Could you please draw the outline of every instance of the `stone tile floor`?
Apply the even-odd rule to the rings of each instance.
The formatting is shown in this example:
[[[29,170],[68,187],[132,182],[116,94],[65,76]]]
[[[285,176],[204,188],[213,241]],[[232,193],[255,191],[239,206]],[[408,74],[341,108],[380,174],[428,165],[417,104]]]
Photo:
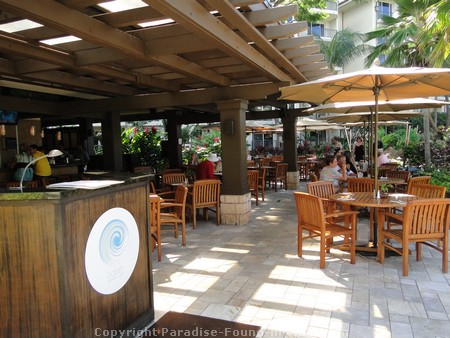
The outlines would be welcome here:
[[[153,256],[155,320],[170,310],[262,326],[259,337],[356,337],[428,338],[433,337],[450,337],[450,275],[441,273],[441,254],[424,248],[422,261],[416,263],[414,253],[410,256],[409,277],[401,277],[401,257],[387,257],[384,265],[379,264],[374,257],[357,256],[356,265],[349,264],[349,255],[337,250],[328,255],[325,271],[319,268],[318,243],[315,239],[304,243],[304,257],[299,259],[296,252],[297,234],[297,219],[292,190],[275,192],[270,190],[266,194],[266,200],[257,207],[252,201],[252,221],[244,226],[222,225],[217,227],[212,216],[208,222],[200,220],[196,229],[192,230],[191,224],[187,223],[187,247],[181,247],[180,239],[175,239],[168,233],[163,233],[163,260],[157,263],[155,252]],[[368,220],[358,218],[358,240],[368,239]],[[298,191],[306,190],[303,182]]]

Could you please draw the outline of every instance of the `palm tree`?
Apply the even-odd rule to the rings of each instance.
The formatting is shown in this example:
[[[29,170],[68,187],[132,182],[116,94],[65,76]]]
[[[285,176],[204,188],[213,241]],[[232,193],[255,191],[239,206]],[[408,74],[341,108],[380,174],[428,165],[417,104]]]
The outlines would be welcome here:
[[[380,42],[368,56],[365,63],[367,67],[373,64],[374,60],[382,55],[386,56],[383,66],[400,67],[420,66],[425,67],[439,67],[449,63],[449,48],[448,44],[449,24],[448,12],[450,6],[448,0],[395,0],[398,7],[399,16],[395,18],[388,16],[382,17],[383,26],[367,34],[367,42],[375,39]],[[426,113],[424,117],[424,123],[425,159],[427,164],[431,164],[430,141],[430,135],[429,130],[431,117]]]
[[[318,42],[319,44],[321,53],[323,53],[330,69],[335,72],[336,67],[343,67],[345,63],[349,62],[356,57],[365,54],[369,51],[371,51],[373,47],[362,43],[364,40],[365,34],[354,32],[349,29],[344,29],[337,32],[333,37],[331,41],[326,41],[319,38]]]
[[[433,50],[434,44],[428,43],[427,44],[419,43],[418,37],[420,32],[426,30],[426,21],[425,14],[430,6],[439,1],[437,0],[395,0],[398,7],[399,16],[395,18],[387,15],[382,17],[382,26],[367,34],[367,41],[376,40],[378,44],[367,57],[365,63],[366,67],[370,67],[376,59],[382,55],[386,56],[383,64],[390,67],[431,66],[429,62],[429,56]]]
[[[418,37],[419,44],[422,48],[431,43],[434,47],[429,56],[429,63],[436,67],[450,67],[450,18],[448,14],[450,11],[450,2],[447,0],[441,0],[428,7],[424,14],[425,18],[425,29],[420,31]]]

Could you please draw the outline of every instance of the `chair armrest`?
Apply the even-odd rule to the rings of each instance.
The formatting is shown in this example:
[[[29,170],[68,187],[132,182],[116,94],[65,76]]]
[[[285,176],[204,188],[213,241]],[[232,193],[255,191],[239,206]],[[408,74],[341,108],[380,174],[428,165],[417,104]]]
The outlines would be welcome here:
[[[357,215],[358,213],[358,211],[340,211],[342,212],[337,212],[333,213],[325,214],[325,218],[329,218],[345,216],[350,215]]]
[[[382,214],[384,216],[385,220],[389,221],[389,219],[392,219],[400,223],[404,222],[403,221],[403,215],[397,214],[395,214],[391,212],[385,211],[381,211],[380,214]]]
[[[181,207],[185,206],[181,203],[177,203],[169,202],[166,203],[165,201],[161,203],[160,206],[161,209],[165,208],[174,207]]]
[[[175,191],[162,191],[157,193],[159,196],[164,198],[164,196],[167,196],[168,199],[170,196],[174,196],[175,195]]]

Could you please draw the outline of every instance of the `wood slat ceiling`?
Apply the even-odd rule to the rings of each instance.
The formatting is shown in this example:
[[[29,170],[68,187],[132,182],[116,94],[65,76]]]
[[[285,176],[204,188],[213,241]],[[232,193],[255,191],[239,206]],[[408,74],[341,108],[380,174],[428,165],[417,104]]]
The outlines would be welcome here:
[[[305,22],[281,24],[281,20],[294,15],[297,10],[296,6],[268,8],[262,0],[143,0],[145,7],[111,13],[98,5],[102,1],[88,0],[0,0],[0,25],[27,18],[43,26],[11,33],[0,31],[0,86],[32,89],[38,91],[61,94],[71,98],[56,105],[49,105],[47,113],[90,114],[114,110],[147,112],[153,108],[164,109],[178,107],[197,109],[206,105],[214,105],[215,100],[238,98],[260,101],[275,93],[281,85],[300,83],[330,74],[312,37],[305,34],[307,27]],[[75,36],[81,40],[50,46],[41,41],[70,36]],[[144,28],[138,24],[171,18],[173,22]],[[0,109],[11,109],[16,100],[0,100]],[[31,106],[25,109],[22,101],[21,108],[32,114],[37,110]]]

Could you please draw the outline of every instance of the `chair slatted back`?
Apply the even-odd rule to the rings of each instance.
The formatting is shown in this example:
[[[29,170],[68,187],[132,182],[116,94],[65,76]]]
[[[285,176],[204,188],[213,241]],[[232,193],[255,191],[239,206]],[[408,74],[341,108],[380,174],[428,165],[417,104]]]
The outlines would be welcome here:
[[[150,206],[148,210],[149,210],[149,216],[148,218],[150,222],[149,227],[150,225],[150,231],[151,237],[155,243],[150,247],[154,248],[156,242],[158,253],[158,261],[161,261],[161,230],[160,211],[161,199],[158,195],[154,194],[149,194],[149,202]]]
[[[220,180],[212,179],[208,179],[206,180],[199,180],[194,182],[193,189],[193,203],[195,207],[205,207],[215,205],[220,201]]]
[[[247,167],[254,167],[255,165],[255,161],[253,160],[247,160]]]
[[[275,155],[272,157],[272,161],[276,162],[280,162],[284,160],[282,159],[285,158],[281,155]]]
[[[306,193],[299,192],[295,192],[294,194],[296,205],[298,221],[299,224],[308,229],[313,230],[320,232],[325,232],[325,225],[324,210],[322,202],[320,198],[316,196]]]
[[[348,178],[347,181],[347,187],[349,192],[372,192],[374,189],[374,179],[370,178]]]
[[[308,182],[307,185],[307,192],[312,195],[322,198],[328,199],[330,195],[334,194],[334,189],[333,182],[327,181],[318,181],[314,182]]]
[[[184,183],[186,179],[186,175],[183,173],[169,173],[162,176],[163,185],[167,186],[174,183]]]
[[[260,161],[260,166],[270,166],[272,159],[270,158],[261,158]]]
[[[409,171],[399,170],[390,170],[386,171],[386,177],[388,178],[397,179],[401,179],[405,181],[406,182],[408,182],[410,174]]]
[[[171,168],[169,169],[164,169],[162,172],[162,174],[163,176],[167,174],[176,173],[181,173],[182,171],[182,169],[176,168]]]
[[[256,205],[260,204],[259,203],[258,201],[259,197],[259,170],[247,170],[247,178],[249,190],[252,196],[255,196],[256,200]]]
[[[427,240],[442,236],[447,236],[449,228],[450,218],[450,199],[440,198],[434,199],[425,199],[410,201],[404,209],[404,222],[403,224],[404,234],[407,238],[415,240],[420,239]]]
[[[178,204],[182,204],[184,206],[176,206],[174,207],[174,211],[177,215],[178,217],[183,218],[185,214],[186,202],[187,195],[188,191],[188,189],[186,186],[180,185],[181,186],[177,186],[176,190],[175,190],[174,203]]]
[[[410,179],[408,181],[407,193],[410,194],[411,194],[410,189],[416,184],[429,184],[430,180],[431,180],[431,176],[419,176],[417,177],[410,177]]]
[[[399,166],[399,164],[397,163],[385,163],[380,166],[381,169],[385,169],[396,170]]]
[[[259,174],[259,171],[257,170],[247,170],[247,180],[250,191],[259,189],[258,188]]]
[[[414,184],[411,188],[409,194],[428,199],[431,198],[444,198],[446,193],[446,187],[444,186],[440,186],[428,184]]]
[[[276,179],[285,179],[287,175],[288,164],[286,163],[278,163],[276,166],[276,174],[275,172]]]
[[[136,166],[138,167],[134,167],[133,170],[134,173],[153,173],[153,168],[150,166]]]

